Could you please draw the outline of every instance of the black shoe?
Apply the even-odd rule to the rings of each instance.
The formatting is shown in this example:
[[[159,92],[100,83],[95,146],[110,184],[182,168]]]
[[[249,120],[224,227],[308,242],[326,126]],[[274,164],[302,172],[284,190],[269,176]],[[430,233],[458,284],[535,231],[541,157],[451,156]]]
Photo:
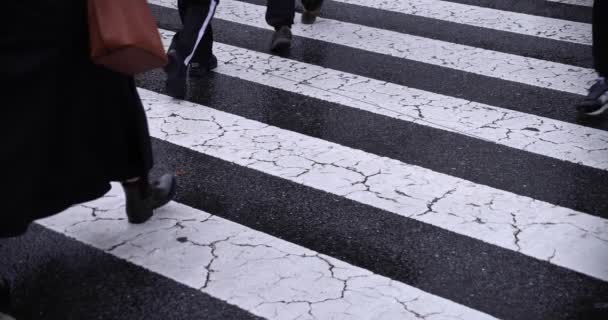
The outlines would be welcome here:
[[[283,27],[278,28],[273,35],[271,43],[271,48],[270,46],[271,51],[282,51],[288,49],[291,45],[292,35],[290,27],[286,26],[281,26]]]
[[[167,95],[177,99],[184,99],[186,94],[187,67],[184,65],[184,61],[177,51],[172,49],[167,52],[168,62],[164,69],[167,74],[167,78],[165,91]]]
[[[191,62],[189,68],[188,75],[191,77],[197,78],[201,78],[205,76],[212,70],[216,69],[218,65],[218,61],[215,55],[212,54],[207,65],[204,65],[200,63],[196,62]]]
[[[146,179],[141,179],[135,182],[122,183],[126,198],[126,211],[129,223],[140,224],[146,222],[153,214],[153,210],[166,204],[174,198],[176,187],[175,176],[166,174],[151,183],[147,182]]]
[[[608,85],[604,78],[599,78],[593,86],[589,90],[587,97],[580,103],[576,107],[578,111],[587,115],[595,116],[599,115],[608,110]]]
[[[302,14],[301,16],[301,20],[302,24],[313,24],[316,20],[320,13],[320,9],[314,10],[308,10],[304,9]]]

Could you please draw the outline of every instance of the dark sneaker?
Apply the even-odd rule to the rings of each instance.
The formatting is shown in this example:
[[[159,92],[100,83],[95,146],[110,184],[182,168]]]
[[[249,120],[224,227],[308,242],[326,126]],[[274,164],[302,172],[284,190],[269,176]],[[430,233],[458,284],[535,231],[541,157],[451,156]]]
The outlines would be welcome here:
[[[215,55],[212,54],[208,64],[204,65],[198,62],[191,62],[189,67],[188,75],[191,77],[197,78],[201,78],[208,74],[210,71],[216,69],[218,65],[218,61]]]
[[[286,26],[283,26],[276,30],[272,38],[271,47],[270,46],[271,51],[282,51],[288,49],[291,45],[292,35],[290,27]]]
[[[168,59],[168,63],[165,68],[165,71],[167,75],[166,87],[165,90],[166,94],[174,98],[178,99],[182,99],[185,97],[186,93],[187,67],[183,63],[184,59],[182,59],[176,50],[173,49],[168,51],[167,55]]]
[[[580,103],[576,107],[578,111],[587,115],[595,116],[599,115],[608,110],[608,85],[606,82],[605,78],[599,78],[593,86],[589,90],[587,97]]]
[[[320,13],[320,9],[310,11],[305,9],[304,10],[301,16],[301,22],[304,24],[313,24],[316,20]]]

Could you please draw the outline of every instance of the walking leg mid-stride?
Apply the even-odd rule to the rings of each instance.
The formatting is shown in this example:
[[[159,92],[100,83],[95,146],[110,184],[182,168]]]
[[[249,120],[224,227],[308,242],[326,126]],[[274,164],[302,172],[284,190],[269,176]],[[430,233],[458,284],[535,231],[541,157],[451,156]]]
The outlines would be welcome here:
[[[209,71],[217,67],[217,60],[212,52],[213,36],[211,24],[219,0],[178,0],[178,7],[183,26],[181,30],[176,33],[173,39],[167,54],[169,62],[165,68],[167,74],[166,93],[175,98],[183,99],[186,94],[186,82],[188,74],[191,76],[203,76]]]
[[[292,36],[291,27],[294,23],[295,11],[295,1],[286,0],[267,0],[266,22],[276,30],[272,38],[270,49],[273,51],[280,51],[288,49],[291,45]],[[302,0],[303,9],[302,20],[302,24],[313,24],[317,16],[319,15],[323,0]]]

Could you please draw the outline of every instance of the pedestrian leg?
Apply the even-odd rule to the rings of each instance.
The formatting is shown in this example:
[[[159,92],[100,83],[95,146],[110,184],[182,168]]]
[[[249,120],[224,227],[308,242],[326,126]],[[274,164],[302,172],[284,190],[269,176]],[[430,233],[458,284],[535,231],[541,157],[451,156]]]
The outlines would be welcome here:
[[[210,23],[207,28],[200,43],[197,48],[191,61],[190,60],[188,75],[191,77],[201,78],[208,74],[209,72],[217,67],[218,63],[217,59],[213,53],[213,37],[212,24]]]
[[[323,0],[301,0],[304,8],[304,10],[302,14],[301,20],[303,24],[311,24],[315,22],[320,12],[323,2]]]
[[[284,26],[291,27],[294,21],[295,11],[295,1],[289,0],[268,0],[267,2],[266,21],[269,25],[274,27],[276,31],[277,30]]]
[[[186,91],[186,84],[187,68],[190,63],[194,61],[200,66],[207,68],[212,60],[212,45],[211,22],[217,6],[220,0],[178,0],[178,7],[182,21],[183,27],[174,37],[168,53],[169,63],[165,69],[167,73],[167,81],[166,90],[167,94],[175,98],[181,98],[185,97]]]
[[[593,48],[594,66],[600,77],[608,77],[608,1],[602,0],[594,0],[593,15]]]
[[[291,45],[292,34],[291,33],[291,27],[293,23],[295,14],[295,1],[291,0],[268,0],[267,3],[266,20],[269,25],[274,27],[275,31],[271,41],[270,49],[273,51],[282,51],[288,49]]]

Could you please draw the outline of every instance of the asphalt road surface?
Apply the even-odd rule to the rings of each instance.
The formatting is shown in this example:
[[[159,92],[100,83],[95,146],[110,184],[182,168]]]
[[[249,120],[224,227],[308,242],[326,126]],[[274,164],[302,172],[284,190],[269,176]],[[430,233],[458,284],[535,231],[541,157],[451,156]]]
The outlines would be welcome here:
[[[24,237],[0,240],[0,272],[10,275],[16,319],[466,319],[608,319],[608,118],[580,118],[574,108],[596,76],[591,59],[591,0],[343,0],[327,1],[315,25],[302,25],[297,15],[292,49],[277,56],[268,50],[273,30],[264,23],[264,0],[221,0],[213,24],[218,69],[203,78],[189,79],[189,93],[183,102],[164,95],[165,74],[159,69],[137,77],[137,84],[148,115],[156,161],[155,174],[169,171],[178,174],[179,186],[176,200],[158,211],[146,225],[128,225],[124,213],[124,202],[119,185],[103,198],[38,222]],[[166,46],[180,24],[175,0],[149,0]]]

